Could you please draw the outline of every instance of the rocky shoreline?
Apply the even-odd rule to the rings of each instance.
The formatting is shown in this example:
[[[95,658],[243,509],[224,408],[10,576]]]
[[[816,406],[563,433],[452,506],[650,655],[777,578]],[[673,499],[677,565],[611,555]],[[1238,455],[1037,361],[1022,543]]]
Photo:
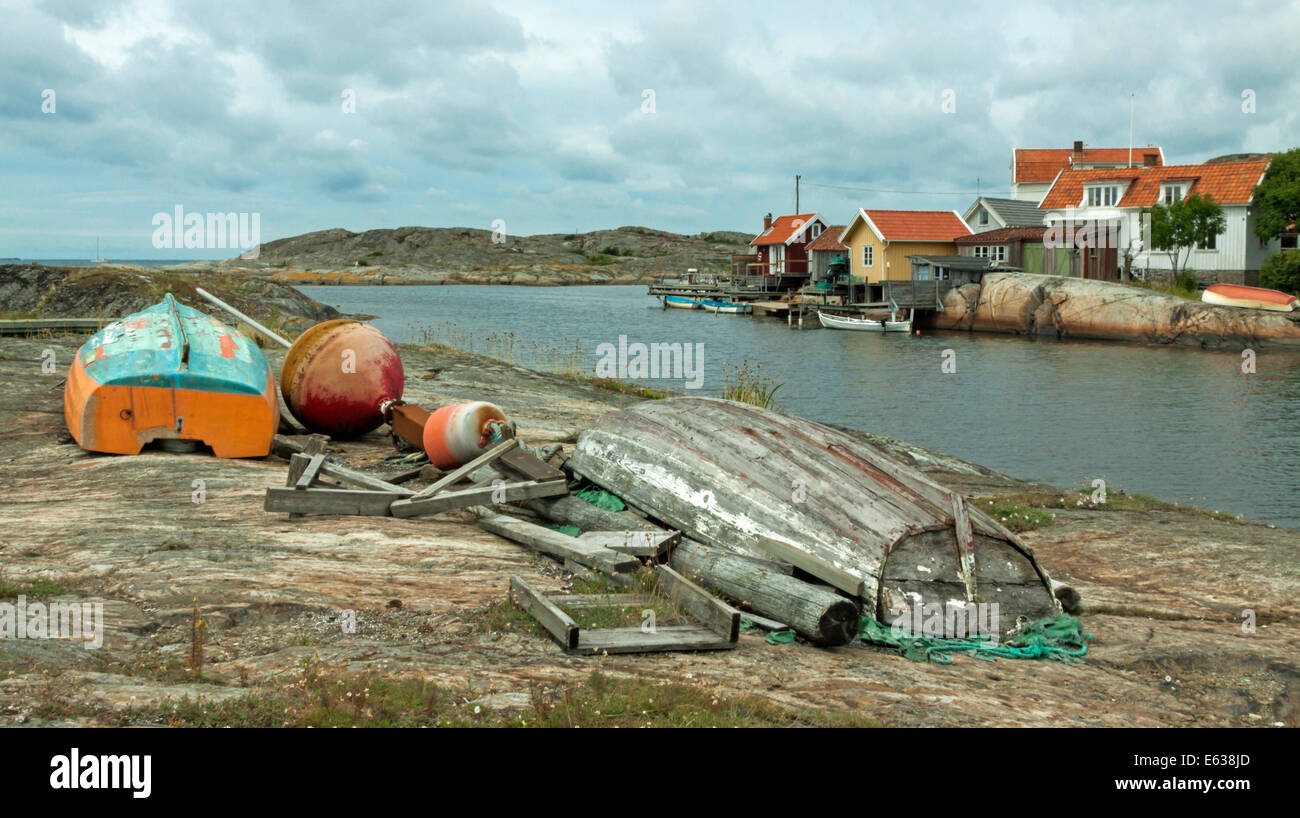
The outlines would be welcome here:
[[[945,294],[943,311],[933,313],[929,324],[933,329],[1008,333],[1033,337],[1095,339],[1215,347],[1243,347],[1261,345],[1300,346],[1300,312],[1286,313],[1218,306],[1117,283],[1073,278],[1015,273],[986,274],[980,283],[959,286]]]
[[[690,685],[719,699],[750,696],[794,713],[852,716],[895,725],[1061,725],[1132,726],[1300,724],[1300,544],[1297,531],[1247,523],[1147,499],[1118,497],[1096,506],[1075,491],[1024,482],[950,456],[863,433],[856,433],[967,496],[1027,505],[1053,515],[1048,524],[1020,534],[1055,577],[1083,594],[1085,629],[1096,636],[1086,660],[1078,664],[957,658],[952,665],[921,664],[859,644],[833,649],[767,644],[760,635],[745,634],[734,652],[584,658],[567,656],[546,638],[510,624],[504,599],[512,574],[548,591],[575,581],[553,563],[477,528],[464,512],[420,519],[308,517],[295,521],[261,510],[264,488],[284,484],[286,464],[280,459],[220,460],[201,454],[94,455],[71,443],[64,428],[60,380],[80,337],[0,338],[0,421],[9,431],[0,442],[0,524],[10,533],[0,545],[0,581],[6,595],[104,604],[105,645],[92,652],[62,640],[16,640],[0,651],[0,722],[16,725],[62,724],[243,723],[270,697],[317,677],[438,684],[483,707],[525,709],[538,694],[584,684],[594,671],[629,682]],[[585,382],[454,351],[403,346],[407,399],[425,406],[486,399],[506,409],[529,444],[570,446],[598,415],[639,399]],[[383,473],[391,444],[379,431],[357,441],[331,443],[328,453],[355,467]],[[238,280],[217,289],[263,320],[286,293],[270,290],[265,301]],[[198,679],[187,668],[196,609],[207,624],[203,673]],[[339,628],[343,610],[357,612],[354,633]],[[55,353],[57,372],[41,371],[48,349]],[[195,502],[194,480],[204,481],[204,501]],[[291,324],[311,318],[279,316]]]

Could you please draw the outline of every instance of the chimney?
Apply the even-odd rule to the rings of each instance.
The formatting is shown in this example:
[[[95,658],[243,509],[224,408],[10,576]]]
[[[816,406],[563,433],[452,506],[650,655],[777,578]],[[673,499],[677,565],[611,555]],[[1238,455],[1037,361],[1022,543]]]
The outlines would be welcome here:
[[[1144,153],[1143,164],[1146,167],[1153,167],[1157,166],[1159,156],[1158,153]]]
[[[1076,162],[1081,161],[1084,157],[1084,152],[1083,143],[1080,139],[1073,142],[1073,149],[1072,160]]]
[[[764,216],[764,233],[771,229],[772,225],[772,215],[770,212]]]

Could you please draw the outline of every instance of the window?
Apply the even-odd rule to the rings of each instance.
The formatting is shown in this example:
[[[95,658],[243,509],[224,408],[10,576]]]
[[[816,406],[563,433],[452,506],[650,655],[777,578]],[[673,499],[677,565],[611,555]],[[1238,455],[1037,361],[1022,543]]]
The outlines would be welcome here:
[[[973,249],[973,256],[979,258],[985,258],[1000,262],[1004,262],[1006,258],[1006,245],[976,245]]]
[[[1281,250],[1293,250],[1297,249],[1297,242],[1298,234],[1291,233],[1293,234],[1283,234],[1281,237]]]
[[[1217,250],[1217,234],[1211,236],[1208,242],[1198,247],[1198,249],[1205,250]]]
[[[989,215],[986,209],[981,209],[979,221],[980,225],[987,225],[989,222]]]
[[[1092,186],[1087,188],[1087,202],[1088,206],[1112,206],[1116,205],[1119,199],[1119,185],[1106,185],[1104,186]]]
[[[1182,200],[1183,196],[1183,184],[1167,184],[1163,186],[1163,203],[1168,204]]]
[[[812,239],[816,239],[823,231],[822,226],[818,223],[814,223],[810,229],[810,235]]]
[[[863,245],[862,262],[862,266],[866,268],[871,268],[873,265],[873,252],[874,248],[873,245]]]

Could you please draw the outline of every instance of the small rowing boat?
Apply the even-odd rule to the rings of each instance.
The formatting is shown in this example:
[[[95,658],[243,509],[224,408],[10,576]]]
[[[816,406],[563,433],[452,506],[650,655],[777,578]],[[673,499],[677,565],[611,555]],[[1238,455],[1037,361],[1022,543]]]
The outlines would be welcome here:
[[[1215,284],[1209,286],[1202,294],[1202,301],[1210,304],[1288,312],[1300,308],[1300,299],[1281,291],[1271,289],[1231,284]]]
[[[702,309],[704,304],[700,301],[679,296],[665,296],[664,301],[665,308],[688,309]]]
[[[747,314],[752,312],[752,306],[748,304],[713,300],[703,300],[701,303],[704,309],[713,313],[736,314]]]
[[[912,320],[897,320],[893,312],[888,317],[874,318],[857,318],[818,311],[818,317],[822,327],[830,329],[876,332],[910,332]]]
[[[135,455],[150,441],[177,448],[206,443],[217,457],[254,457],[267,455],[279,421],[279,407],[273,372],[261,351],[247,337],[206,314],[179,304],[169,292],[162,302],[104,327],[87,341],[74,356],[65,387],[65,416],[70,432],[84,450]]]

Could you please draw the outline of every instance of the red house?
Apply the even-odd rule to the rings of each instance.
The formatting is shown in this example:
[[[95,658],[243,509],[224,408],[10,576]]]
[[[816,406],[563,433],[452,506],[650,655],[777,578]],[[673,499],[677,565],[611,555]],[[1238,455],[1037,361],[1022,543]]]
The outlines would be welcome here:
[[[816,213],[782,215],[774,220],[770,213],[764,217],[764,229],[750,244],[757,252],[756,261],[749,264],[750,275],[775,276],[791,279],[798,278],[806,279],[809,274],[808,245],[826,231],[829,225]],[[790,280],[789,284],[794,287],[798,283]],[[779,285],[777,289],[786,289]]]

